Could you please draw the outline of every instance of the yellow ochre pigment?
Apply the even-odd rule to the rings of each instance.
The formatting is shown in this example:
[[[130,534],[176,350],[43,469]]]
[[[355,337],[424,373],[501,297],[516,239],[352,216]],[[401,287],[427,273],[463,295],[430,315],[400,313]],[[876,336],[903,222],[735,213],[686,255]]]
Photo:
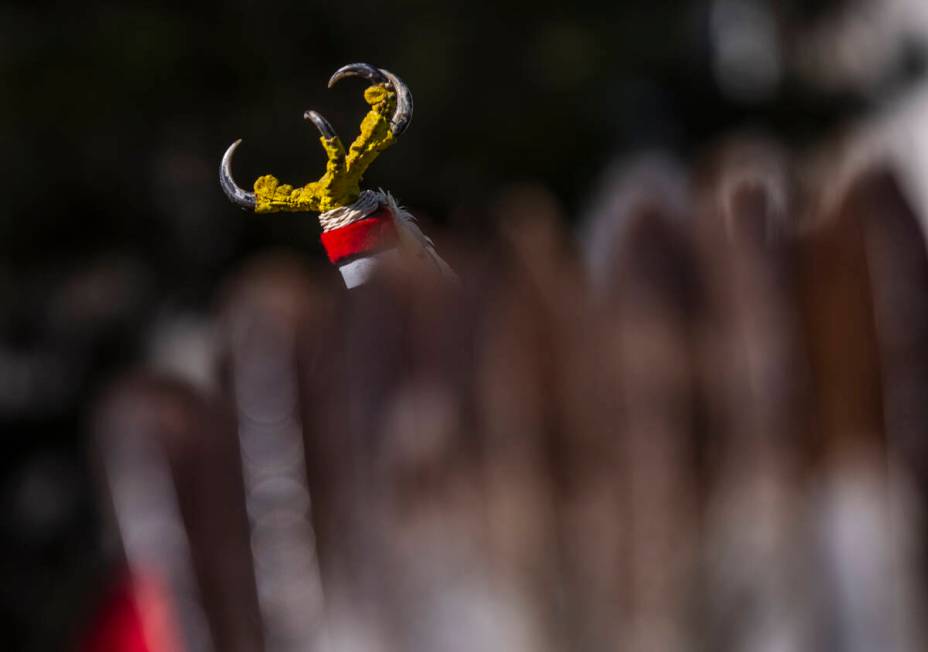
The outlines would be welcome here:
[[[254,185],[256,200],[255,213],[292,212],[323,212],[356,202],[360,194],[360,183],[366,170],[379,154],[394,143],[394,135],[390,129],[389,120],[396,108],[396,96],[393,90],[382,84],[378,84],[365,89],[364,99],[372,107],[361,122],[360,133],[351,145],[346,156],[344,147],[338,137],[319,139],[327,155],[326,171],[320,179],[297,189],[288,184],[280,184],[277,178],[272,175],[264,175],[257,179]]]

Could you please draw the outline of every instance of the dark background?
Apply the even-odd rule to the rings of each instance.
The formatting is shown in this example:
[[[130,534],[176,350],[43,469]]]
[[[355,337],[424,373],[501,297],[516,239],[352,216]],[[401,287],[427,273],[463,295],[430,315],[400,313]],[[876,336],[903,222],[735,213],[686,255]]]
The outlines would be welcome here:
[[[775,90],[746,102],[723,94],[714,75],[710,1],[552,2],[478,1],[443,3],[415,0],[389,3],[359,2],[87,3],[7,2],[0,4],[0,415],[0,609],[5,649],[60,649],[110,565],[87,463],[86,434],[89,408],[105,383],[138,362],[152,324],[167,311],[209,312],[223,278],[248,258],[272,246],[296,250],[313,264],[323,264],[313,215],[249,216],[228,204],[216,179],[220,155],[235,138],[245,138],[236,161],[236,176],[244,187],[263,172],[300,185],[321,175],[324,161],[314,130],[301,119],[304,110],[315,107],[335,124],[346,144],[352,139],[364,109],[360,83],[344,82],[330,92],[324,84],[342,64],[366,60],[402,76],[414,93],[416,114],[408,133],[368,173],[364,185],[387,188],[426,220],[480,237],[487,206],[504,187],[526,180],[543,184],[563,203],[567,217],[580,214],[599,173],[616,157],[656,146],[693,160],[721,135],[743,127],[765,129],[792,146],[814,143],[905,85],[921,71],[919,52],[905,49],[879,79],[880,93],[822,91],[797,77],[787,65]],[[828,18],[840,2],[767,2],[782,39]]]

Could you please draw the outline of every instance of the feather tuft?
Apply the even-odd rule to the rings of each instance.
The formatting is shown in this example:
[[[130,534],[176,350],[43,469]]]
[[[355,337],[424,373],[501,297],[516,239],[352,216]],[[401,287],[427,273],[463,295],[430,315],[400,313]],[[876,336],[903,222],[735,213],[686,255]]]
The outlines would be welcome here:
[[[425,235],[418,225],[414,216],[399,205],[393,196],[389,193],[381,190],[388,208],[393,215],[400,246],[404,254],[433,267],[444,277],[455,282],[459,281],[458,277],[452,269],[439,255],[436,250],[432,239]]]

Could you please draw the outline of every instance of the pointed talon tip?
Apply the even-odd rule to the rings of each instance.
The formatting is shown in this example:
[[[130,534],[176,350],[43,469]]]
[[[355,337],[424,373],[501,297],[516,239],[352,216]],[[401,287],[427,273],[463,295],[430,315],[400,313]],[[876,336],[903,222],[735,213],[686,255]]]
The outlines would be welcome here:
[[[340,80],[351,75],[352,77],[351,73],[346,72],[344,67],[336,71],[329,79],[327,85],[329,89],[333,88]]]
[[[313,110],[307,110],[304,114],[304,118],[312,122],[323,137],[328,140],[337,138],[337,134],[333,126],[320,114]]]
[[[388,79],[381,70],[367,63],[355,63],[346,65],[338,69],[331,77],[329,81],[329,89],[342,78],[353,76],[360,76],[374,83],[389,83]]]
[[[220,184],[224,192],[231,202],[244,210],[254,210],[256,205],[256,198],[254,193],[246,191],[237,185],[232,176],[231,169],[231,165],[234,154],[242,139],[238,139],[229,146],[222,159],[220,166]]]

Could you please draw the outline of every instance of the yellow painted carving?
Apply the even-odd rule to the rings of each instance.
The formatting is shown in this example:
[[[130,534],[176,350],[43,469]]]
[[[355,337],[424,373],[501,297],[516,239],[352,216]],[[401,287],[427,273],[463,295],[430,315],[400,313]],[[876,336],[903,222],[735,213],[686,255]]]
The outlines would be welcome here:
[[[360,196],[360,182],[365,171],[381,152],[394,143],[394,135],[390,129],[389,120],[396,108],[396,96],[393,90],[380,83],[365,89],[364,98],[371,108],[362,121],[359,134],[346,153],[343,145],[337,137],[329,139],[319,138],[327,156],[326,170],[321,178],[296,189],[290,184],[280,184],[277,178],[272,175],[265,175],[257,179],[254,185],[256,200],[255,213],[292,212],[323,212],[353,203]]]

